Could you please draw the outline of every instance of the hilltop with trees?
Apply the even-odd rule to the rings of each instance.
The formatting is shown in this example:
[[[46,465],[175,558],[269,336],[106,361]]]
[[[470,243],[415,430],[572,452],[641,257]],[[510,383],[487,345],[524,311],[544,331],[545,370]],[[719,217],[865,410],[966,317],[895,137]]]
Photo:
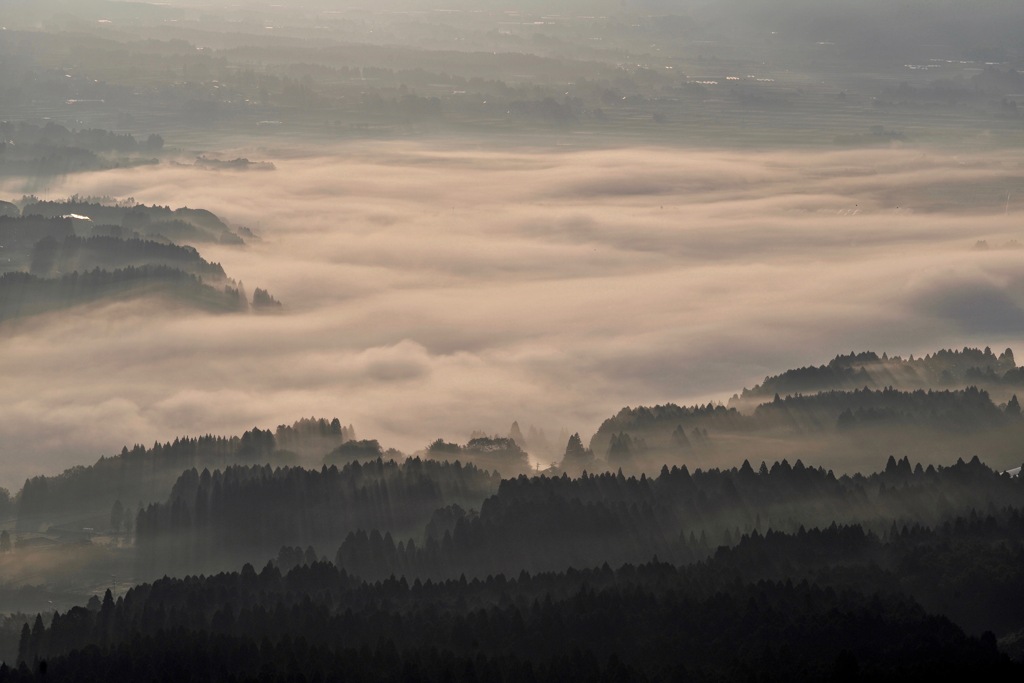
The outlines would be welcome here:
[[[192,308],[215,313],[279,310],[282,304],[265,289],[256,288],[250,302],[241,283],[229,278],[220,264],[206,261],[195,247],[181,242],[243,244],[242,238],[215,215],[207,210],[141,205],[132,200],[112,201],[74,196],[65,201],[44,201],[25,196],[19,204],[5,203],[6,210],[0,211],[0,242],[5,258],[0,267],[0,322],[83,305],[146,297],[163,299]]]

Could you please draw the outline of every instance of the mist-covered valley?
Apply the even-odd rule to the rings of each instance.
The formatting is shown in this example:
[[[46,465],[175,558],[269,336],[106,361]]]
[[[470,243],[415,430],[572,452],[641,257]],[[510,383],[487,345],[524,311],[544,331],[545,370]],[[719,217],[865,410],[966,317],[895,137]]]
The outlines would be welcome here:
[[[157,166],[67,176],[50,187],[55,196],[129,196],[143,205],[196,206],[256,234],[243,245],[195,242],[201,256],[249,288],[261,287],[284,304],[281,316],[220,316],[201,310],[164,309],[139,300],[96,301],[91,307],[17,319],[7,326],[3,420],[9,486],[128,445],[190,434],[229,434],[311,415],[337,414],[388,445],[411,453],[438,436],[462,441],[474,432],[503,433],[514,419],[552,434],[595,431],[603,418],[626,405],[720,401],[771,373],[826,360],[843,349],[922,355],[948,344],[1011,347],[1022,322],[1015,230],[1020,216],[1004,206],[979,206],[974,187],[1020,180],[1014,160],[995,153],[975,159],[916,150],[747,154],[654,148],[584,152],[459,152],[451,147],[387,142],[338,147],[338,157],[271,158],[276,170],[258,173]],[[965,198],[955,211],[944,210],[928,188],[939,178],[958,178]],[[537,453],[541,467],[553,460]]]
[[[1022,371],[1024,166],[1024,75],[1017,3],[890,2],[669,2],[475,3],[147,3],[49,0],[4,5],[0,20],[0,680],[751,680],[883,680],[958,675],[1017,681],[1024,665]]]

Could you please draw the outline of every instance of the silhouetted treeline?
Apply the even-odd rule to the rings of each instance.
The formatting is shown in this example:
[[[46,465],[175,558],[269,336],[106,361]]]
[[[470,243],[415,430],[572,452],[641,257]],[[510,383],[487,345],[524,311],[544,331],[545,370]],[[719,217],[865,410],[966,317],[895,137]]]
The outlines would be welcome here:
[[[932,612],[943,614],[976,636],[989,631],[1024,641],[1024,516],[1020,508],[993,509],[986,515],[973,510],[934,526],[890,522],[890,528],[879,535],[857,524],[799,528],[793,533],[754,530],[735,539],[735,545],[709,548],[706,538],[698,542],[702,556],[684,561],[690,580],[701,585],[716,579],[724,584],[764,581],[807,581],[842,591],[852,590],[866,594],[902,593],[911,596]],[[381,581],[392,574],[373,572],[374,557],[380,550],[380,541],[361,539],[348,554],[340,553],[336,565],[370,570],[369,576]],[[294,549],[278,555],[278,566],[289,568],[315,560],[315,551]],[[395,567],[397,576],[413,577],[416,567]],[[457,550],[452,542],[447,551]]]
[[[1024,387],[1024,377],[1018,369],[1011,348],[996,356],[987,346],[984,350],[966,347],[962,350],[943,350],[915,359],[911,355],[908,359],[884,354],[880,357],[874,352],[851,353],[837,356],[826,365],[805,367],[789,370],[779,375],[766,377],[762,383],[745,390],[737,398],[739,403],[762,402],[777,394],[783,397],[794,394],[804,394],[832,390],[845,390],[865,387],[875,389],[892,386],[901,389],[949,388],[968,385]]]
[[[150,505],[139,512],[136,524],[136,540],[143,569],[196,571],[235,566],[244,561],[271,558],[282,545],[335,547],[351,532],[364,528],[404,535],[419,534],[437,509],[451,504],[476,507],[498,487],[498,476],[470,465],[444,463],[414,458],[401,462],[378,460],[310,470],[294,467],[230,467],[223,471],[187,470],[175,484],[167,501]]]
[[[355,439],[355,431],[353,425],[343,426],[337,416],[331,420],[313,417],[300,419],[291,425],[278,425],[274,435],[277,449],[295,453],[300,456],[319,459],[329,452],[350,441]],[[220,465],[207,465],[207,467],[215,467]]]
[[[28,479],[17,496],[18,527],[27,530],[38,530],[62,518],[73,518],[81,521],[83,526],[105,528],[115,502],[121,502],[126,518],[134,520],[136,506],[166,500],[168,493],[185,470],[223,468],[235,464],[292,464],[302,457],[314,457],[318,462],[324,452],[355,435],[351,427],[343,427],[338,419],[306,418],[289,425],[279,425],[275,431],[253,428],[239,437],[202,436],[176,438],[173,442],[155,443],[150,449],[140,445],[124,447],[119,455],[101,458],[91,466],[76,466],[54,477],[39,476]]]
[[[797,395],[759,405],[752,416],[766,426],[784,426],[801,432],[882,423],[923,427],[941,432],[973,433],[1020,422],[1019,415],[1009,416],[992,402],[987,392],[971,387],[960,390],[931,390],[899,391],[890,387],[880,390],[826,391],[811,396]]]
[[[440,510],[423,536],[400,540],[369,527],[349,535],[336,553],[337,562],[354,574],[371,579],[399,575],[440,578],[561,569],[643,561],[655,555],[677,564],[701,560],[718,545],[733,545],[746,533],[771,529],[795,533],[799,528],[857,523],[877,533],[887,533],[893,523],[932,526],[974,510],[1024,506],[1024,480],[993,472],[975,459],[944,468],[912,468],[909,461],[891,458],[886,471],[869,476],[835,477],[832,472],[783,462],[756,471],[746,462],[740,469],[689,472],[686,468],[664,468],[657,478],[638,478],[609,473],[579,477],[523,477],[502,481],[496,494],[484,501],[478,514],[457,509]]]
[[[8,680],[223,680],[637,680],[896,681],[948,676],[997,681],[1018,679],[1024,669],[999,653],[992,633],[971,639],[946,618],[930,615],[912,599],[892,591],[869,593],[799,581],[743,580],[730,567],[736,553],[728,551],[705,563],[681,568],[659,562],[541,574],[496,575],[483,580],[413,581],[391,578],[370,585],[360,582],[327,562],[300,566],[283,575],[271,564],[258,573],[248,564],[240,573],[162,580],[134,588],[116,600],[108,593],[98,605],[79,607],[23,628],[19,651],[22,667],[0,672]],[[817,536],[805,535],[799,542],[841,548],[844,531],[828,529]],[[772,536],[762,544],[785,548]]]
[[[595,458],[606,460],[613,436],[621,440],[624,433],[643,440],[644,448],[650,447],[676,454],[681,461],[701,448],[709,430],[732,433],[750,432],[757,428],[757,423],[748,415],[744,415],[734,408],[709,403],[690,407],[670,404],[621,409],[614,417],[605,420],[590,440],[589,448]],[[622,461],[633,455],[620,452],[617,459]]]
[[[385,452],[377,439],[362,439],[360,440],[348,440],[324,456],[324,464],[343,466],[354,461],[363,461],[384,458]]]
[[[917,458],[941,448],[945,457],[952,450],[983,453],[988,458],[1001,459],[1017,452],[1016,446],[1024,436],[1024,421],[1015,395],[1003,406],[997,406],[985,390],[972,386],[954,390],[911,390],[861,388],[779,396],[747,412],[717,404],[687,407],[672,404],[626,408],[604,422],[590,440],[591,470],[600,466],[637,470],[667,462],[703,463],[717,457],[744,457],[745,453],[774,450],[778,457],[808,457],[815,450],[828,453],[839,468],[853,469],[843,458],[850,452],[862,455],[870,452],[912,449]],[[569,448],[561,468],[577,474],[586,461],[570,456]],[[856,431],[857,443],[849,440],[850,431]]]
[[[840,590],[853,589],[867,594],[893,592],[910,595],[930,611],[944,615],[975,636],[987,631],[1024,638],[1024,516],[1019,508],[1006,508],[981,515],[975,511],[932,527],[916,524],[900,526],[894,521],[889,532],[881,536],[855,526],[802,529],[792,535],[774,531],[744,535],[734,548],[719,547],[712,563],[743,580],[808,580]]]
[[[282,306],[281,302],[271,295],[267,290],[257,287],[254,291],[252,297],[252,305],[255,310],[271,310],[280,309]]]
[[[511,477],[531,471],[527,453],[510,437],[496,437],[480,436],[471,439],[464,445],[446,442],[441,439],[436,440],[427,448],[427,454],[432,458],[441,460],[469,462],[485,469],[499,471],[503,477]]]

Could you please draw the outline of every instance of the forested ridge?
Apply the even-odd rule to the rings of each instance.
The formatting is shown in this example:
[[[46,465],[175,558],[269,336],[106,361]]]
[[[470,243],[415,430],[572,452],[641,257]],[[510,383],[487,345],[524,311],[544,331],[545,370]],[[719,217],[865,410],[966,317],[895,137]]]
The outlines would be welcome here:
[[[585,448],[579,434],[570,438],[555,472],[577,476],[584,471],[623,470],[628,474],[656,476],[663,466],[713,469],[716,461],[729,459],[773,462],[805,460],[840,471],[851,469],[828,450],[853,444],[874,467],[880,460],[878,449],[888,445],[879,435],[898,434],[905,444],[916,440],[938,451],[956,449],[953,457],[930,456],[920,445],[914,459],[936,464],[980,454],[987,461],[997,454],[1010,468],[1021,464],[1016,445],[1024,435],[1024,424],[1015,395],[1004,405],[996,405],[987,391],[971,385],[960,389],[914,390],[855,388],[775,397],[748,412],[718,404],[683,406],[673,404],[627,407],[603,422]],[[239,437],[181,437],[164,444],[126,446],[118,456],[100,458],[93,466],[77,466],[57,476],[31,478],[15,498],[22,518],[86,509],[105,513],[118,498],[126,505],[163,501],[175,480],[188,468],[220,470],[232,464],[311,465],[346,465],[354,460],[403,459],[405,454],[381,446],[375,439],[356,439],[353,426],[318,418],[309,418],[271,430],[256,427]],[[531,471],[524,439],[516,426],[511,437],[473,437],[464,446],[437,438],[420,453],[423,458],[474,464],[483,469],[496,470],[507,478]],[[83,287],[74,277],[66,287]],[[97,282],[111,277],[96,275]]]
[[[775,394],[771,399],[744,407],[710,403],[692,406],[666,405],[626,407],[602,423],[584,451],[581,446],[567,450],[563,466],[570,473],[603,466],[636,471],[648,470],[665,461],[709,465],[724,457],[729,459],[786,457],[812,459],[827,451],[829,462],[846,471],[871,466],[864,456],[877,452],[909,454],[916,459],[936,462],[981,452],[994,460],[1017,465],[1019,441],[1024,437],[1024,423],[1016,393],[1009,395],[1004,403],[997,404],[988,391],[972,384],[952,389],[900,389],[890,386],[874,389],[866,386],[849,389],[829,389],[811,393]]]
[[[221,264],[207,262],[190,243],[212,242],[241,245],[243,239],[212,212],[200,209],[147,206],[130,199],[122,201],[75,196],[63,201],[46,201],[27,195],[17,204],[4,202],[0,216],[0,322],[88,304],[140,298],[163,298],[163,303],[217,313],[276,310],[282,306],[268,291],[256,287],[250,300],[241,283],[229,278]],[[238,231],[252,234],[243,227]]]
[[[368,584],[327,562],[303,563],[284,573],[270,562],[258,574],[250,564],[237,573],[160,580],[50,618],[24,627],[20,639],[21,669],[3,671],[9,680],[33,680],[32,671],[60,680],[94,677],[162,681],[163,677],[250,680],[328,679],[339,676],[361,680],[553,680],[564,677],[598,680],[746,680],[899,680],[950,673],[1010,681],[1024,670],[998,651],[991,631],[970,636],[945,617],[930,616],[921,603],[942,600],[967,613],[987,614],[991,603],[1001,600],[998,612],[1019,624],[1022,523],[1018,512],[998,516],[959,518],[933,531],[919,527],[894,531],[886,542],[857,526],[745,535],[734,548],[722,547],[706,560],[680,567],[654,559],[644,563],[540,573],[523,572],[437,581],[391,577]],[[1006,564],[988,564],[993,552],[977,560],[978,547],[1000,548],[1007,544],[1015,549]],[[942,559],[938,581],[921,559]]]
[[[800,528],[822,528],[834,523],[857,524],[882,535],[893,525],[933,525],[974,510],[1016,508],[1024,504],[1024,489],[1018,481],[992,472],[976,461],[937,470],[901,473],[910,466],[905,462],[869,478],[836,478],[829,472],[779,463],[758,473],[748,466],[732,470],[688,473],[685,469],[666,470],[658,478],[627,478],[611,473],[577,478],[522,478],[502,481],[497,493],[484,501],[478,514],[458,510],[447,511],[421,536],[427,540],[399,542],[384,533],[349,534],[337,552],[337,562],[359,576],[374,578],[405,574],[441,578],[527,571],[549,571],[571,566],[580,567],[645,561],[654,555],[679,564],[702,559],[716,547],[735,544],[742,535],[769,529],[796,533]]]
[[[209,435],[197,437],[179,437],[170,442],[156,443],[148,448],[140,444],[123,448],[118,455],[100,458],[94,465],[74,467],[56,476],[41,476],[28,479],[16,497],[16,506],[19,528],[34,530],[54,515],[107,516],[114,504],[120,501],[123,506],[161,502],[182,473],[191,469],[223,468],[235,464],[292,464],[311,454],[317,458],[325,451],[352,440],[355,434],[351,425],[343,426],[339,419],[305,418],[288,425],[280,425],[274,430],[254,428],[239,436],[229,437]],[[137,510],[133,508],[128,512],[133,519]]]
[[[32,274],[42,277],[54,274],[114,266],[139,265],[159,265],[172,266],[198,277],[219,281],[227,279],[222,265],[205,261],[194,248],[134,237],[125,239],[107,235],[95,235],[88,237],[69,235],[59,242],[53,238],[40,240],[34,245],[30,270]]]
[[[941,389],[856,388],[776,395],[749,411],[717,404],[625,408],[604,423],[586,447],[578,433],[569,437],[562,462],[542,472],[532,471],[517,423],[507,436],[473,436],[464,445],[438,438],[412,457],[362,438],[338,419],[309,418],[232,437],[183,437],[148,448],[138,445],[54,477],[34,477],[3,506],[18,519],[14,534],[0,538],[0,563],[70,550],[87,554],[93,572],[131,573],[127,585],[69,608],[11,617],[0,630],[1,680],[475,680],[901,680],[953,674],[1016,681],[1024,664],[1024,479],[985,464],[998,443],[1023,429],[1016,397],[997,405],[986,389],[968,385]],[[728,467],[728,439],[743,436],[754,444],[773,434],[846,439],[885,467],[860,472],[831,467],[828,458],[745,458]],[[973,438],[980,454],[918,461],[906,455],[880,455],[856,439],[887,429],[942,439]]]
[[[393,506],[406,513],[416,509],[417,496],[409,494],[410,481],[372,481],[384,474],[405,475],[395,463],[371,462],[341,470],[299,471],[292,469],[246,468],[211,474],[186,473],[177,484],[170,503],[149,508],[139,516],[139,559],[172,568],[190,560],[197,568],[220,548],[238,550],[236,557],[254,559],[275,538],[299,538],[303,527],[321,528],[328,508],[340,511],[334,537],[348,524],[379,521],[347,532],[330,565],[349,581],[452,582],[592,568],[637,566],[656,558],[677,568],[690,568],[686,583],[717,581],[722,585],[793,581],[863,595],[908,595],[928,612],[944,614],[976,637],[993,630],[1013,649],[1024,632],[1024,520],[1024,480],[987,469],[977,458],[938,469],[891,458],[883,472],[839,477],[826,470],[779,462],[755,469],[748,464],[729,470],[666,469],[656,478],[611,474],[507,479],[473,511],[454,503],[435,510],[419,533],[396,532]],[[280,548],[270,567],[285,571],[319,561],[330,546]],[[405,465],[416,475],[449,473],[448,491],[464,489],[464,477],[475,472],[414,460]],[[185,504],[197,492],[214,490],[214,481],[231,476],[260,482],[255,488],[221,486],[222,503],[215,506],[198,494],[195,508]],[[372,486],[343,492],[318,480],[364,480]],[[430,505],[425,501],[418,512],[421,524]],[[304,490],[302,500],[288,491]]]
[[[997,356],[990,348],[981,349],[966,347],[962,349],[943,349],[916,359],[911,355],[907,358],[867,352],[838,355],[826,364],[792,369],[778,375],[768,376],[761,383],[734,396],[733,402],[737,404],[771,398],[775,394],[784,395],[846,389],[895,387],[901,389],[942,388],[966,384],[987,387],[1009,386],[1015,389],[1024,386],[1024,374],[1017,368],[1012,350],[1008,348]]]
[[[695,429],[698,441],[705,431],[721,433],[748,433],[784,429],[800,432],[826,431],[855,422],[878,420],[957,431],[982,432],[990,428],[1020,423],[1019,403],[1017,412],[996,405],[987,392],[972,385],[961,389],[900,391],[890,386],[881,389],[859,388],[848,390],[833,389],[810,394],[787,394],[759,404],[748,414],[732,407],[711,404],[686,407],[669,404],[650,407],[624,408],[614,417],[604,421],[589,444],[594,452],[607,452],[614,434],[625,432],[648,438],[652,445],[665,446],[672,444],[680,451],[693,446],[691,438]]]
[[[27,273],[8,272],[0,275],[0,321],[98,301],[147,295],[163,296],[207,310],[217,312],[238,311],[247,309],[247,302],[232,288],[218,289],[205,284],[197,277],[178,269],[160,265],[138,267],[132,266],[110,270],[76,271],[58,278],[46,279]]]
[[[50,120],[41,126],[27,122],[0,121],[0,176],[46,176],[159,163],[154,156],[163,148],[164,140],[160,135],[151,134],[141,142],[132,135],[96,128],[71,129]]]
[[[138,513],[136,535],[140,561],[158,570],[198,571],[204,568],[235,565],[239,557],[266,558],[287,544],[324,546],[363,528],[386,534],[418,535],[436,511],[447,506],[476,507],[497,488],[499,476],[474,467],[412,458],[400,463],[380,460],[309,470],[295,467],[273,468],[268,466],[231,467],[223,471],[187,470],[176,482],[166,503],[149,505]]]
[[[188,239],[202,241],[237,243],[241,240],[219,216],[205,209],[184,207],[173,209],[169,206],[138,204],[134,200],[114,201],[107,198],[73,196],[63,200],[43,200],[33,197],[23,198],[22,216],[41,216],[49,218],[71,215],[87,217],[94,225],[119,227],[123,230],[136,231],[143,235],[160,234],[169,239]]]

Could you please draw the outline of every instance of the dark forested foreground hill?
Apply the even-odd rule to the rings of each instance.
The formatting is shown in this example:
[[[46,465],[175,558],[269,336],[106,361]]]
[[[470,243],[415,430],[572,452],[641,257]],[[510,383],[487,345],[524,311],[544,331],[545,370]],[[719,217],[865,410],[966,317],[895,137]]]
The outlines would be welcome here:
[[[368,585],[325,561],[299,565],[284,574],[271,563],[258,573],[248,564],[239,573],[162,580],[135,588],[115,600],[113,596],[23,627],[19,647],[20,668],[0,673],[9,680],[686,680],[704,681],[919,680],[943,674],[991,680],[1017,680],[1024,667],[999,651],[991,631],[972,638],[946,617],[930,615],[921,603],[941,604],[968,621],[977,616],[1020,622],[1023,525],[1019,512],[1006,512],[995,517],[959,519],[936,530],[904,529],[885,542],[857,527],[832,527],[819,531],[745,536],[734,549],[722,548],[709,560],[681,568],[661,562],[536,574],[523,572],[437,582],[393,577]]]
[[[992,471],[976,459],[937,469],[891,458],[882,473],[837,477],[830,471],[785,463],[720,470],[668,469],[653,478],[609,474],[505,479],[488,498],[493,476],[471,467],[412,459],[401,465],[380,460],[316,470],[254,466],[182,474],[166,504],[150,506],[138,516],[138,563],[187,578],[156,580],[81,607],[28,619],[20,634],[9,630],[5,649],[25,665],[0,671],[9,680],[331,680],[336,678],[414,680],[748,680],[912,680],[945,672],[1004,681],[1020,676],[1024,615],[1024,479]],[[208,559],[259,558],[238,573],[198,575]],[[332,564],[312,549],[289,546],[316,538],[329,553],[331,538],[340,544]],[[264,549],[277,542],[285,544],[268,563]]]
[[[461,508],[488,486],[479,470],[414,460],[401,467],[382,462],[313,471],[248,467],[209,474],[185,473],[167,505],[151,506],[139,515],[137,552],[144,572],[163,567],[180,576],[234,560],[262,566],[269,546],[321,539],[320,550],[332,550],[327,539],[345,536],[333,559],[348,580],[419,582],[481,580],[491,577],[640,564],[657,557],[677,567],[706,567],[686,576],[742,585],[756,581],[807,581],[868,596],[891,593],[910,597],[976,635],[992,630],[1012,648],[1024,631],[1024,480],[991,471],[976,459],[948,467],[924,468],[891,458],[884,472],[836,478],[831,472],[786,463],[710,471],[665,468],[660,476],[634,478],[616,474],[506,479],[476,510]],[[314,548],[282,547],[272,566],[285,571],[320,557]]]
[[[1020,440],[1024,430],[1016,397],[998,405],[982,387],[839,387],[825,384],[818,392],[775,395],[749,412],[719,405],[630,407],[605,422],[586,448],[578,434],[569,439],[562,467],[537,476],[501,476],[491,469],[520,472],[529,465],[521,434],[474,438],[463,446],[437,439],[415,458],[356,436],[341,420],[311,419],[230,438],[205,436],[132,449],[55,477],[36,477],[0,507],[18,525],[0,537],[0,567],[9,578],[0,591],[32,611],[0,622],[0,680],[363,680],[914,680],[948,673],[1008,681],[1024,672],[1024,479],[982,463]],[[962,368],[952,381],[968,380],[974,360],[1000,362],[1003,381],[1013,384],[1012,355],[967,350],[933,357]],[[936,450],[922,461],[878,451],[879,434],[907,434]],[[842,444],[876,465],[865,473],[852,472],[829,444]],[[946,457],[943,441],[975,446],[981,456]],[[813,460],[786,457],[801,439],[822,449]],[[43,579],[34,603],[21,587],[30,572]],[[34,613],[59,593],[85,596]],[[111,594],[100,600],[112,574],[122,578]],[[742,459],[722,445],[747,443]]]

